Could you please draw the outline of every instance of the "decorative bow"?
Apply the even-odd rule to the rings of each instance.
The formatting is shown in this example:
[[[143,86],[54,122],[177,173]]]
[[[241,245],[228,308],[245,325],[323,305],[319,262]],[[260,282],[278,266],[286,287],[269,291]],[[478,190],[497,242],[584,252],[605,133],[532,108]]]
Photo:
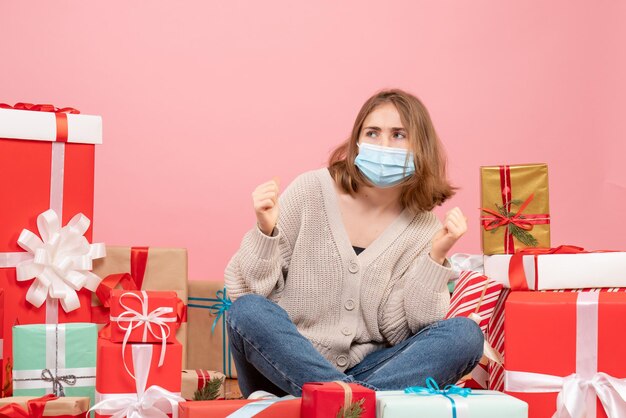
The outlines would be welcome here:
[[[178,418],[178,403],[185,401],[182,397],[159,386],[153,385],[146,389],[152,356],[152,345],[144,344],[132,345],[133,364],[135,373],[136,394],[96,394],[100,400],[89,411],[95,410],[100,414],[112,415],[112,418],[167,418],[170,412],[173,418]]]
[[[465,398],[470,395],[472,391],[468,388],[464,388],[454,385],[447,385],[442,390],[431,376],[426,379],[426,386],[419,386],[409,387],[404,390],[405,393],[410,394],[414,394],[424,396],[435,396],[440,395],[445,397],[450,401],[452,409],[452,417],[457,418],[457,407],[455,399],[450,395],[457,395]]]
[[[231,300],[226,294],[226,290],[220,290],[216,292],[216,296],[217,302],[212,305],[209,305],[208,308],[216,317],[212,325],[211,333],[213,333],[217,324],[222,317],[230,308],[232,304]]]
[[[54,210],[48,210],[38,216],[37,221],[38,230],[41,237],[24,228],[18,239],[18,244],[31,255],[28,259],[19,263],[16,267],[18,281],[26,281],[35,279],[27,293],[26,300],[35,306],[40,307],[48,298],[59,299],[64,310],[69,312],[79,308],[80,302],[76,292],[84,287],[92,291],[96,291],[101,278],[91,272],[93,260],[105,257],[105,246],[101,243],[91,245],[83,235],[89,227],[90,221],[85,215],[79,214],[73,217],[66,226],[62,227],[58,216]]]
[[[7,109],[23,110],[34,111],[49,112],[56,113],[61,113],[80,114],[80,111],[74,108],[69,107],[61,108],[56,107],[50,104],[36,104],[19,102],[12,106],[4,103],[0,103],[0,108]]]
[[[527,220],[522,213],[530,203],[534,197],[532,193],[522,204],[516,214],[507,211],[507,216],[493,210],[486,208],[481,208],[481,210],[490,214],[494,217],[487,217],[483,219],[483,226],[486,231],[489,231],[509,224],[513,224],[521,229],[528,231],[533,228],[533,220]]]
[[[41,375],[41,380],[48,382],[52,382],[53,386],[53,394],[56,396],[65,396],[64,390],[63,386],[61,382],[66,384],[72,386],[76,384],[77,379],[75,375],[69,375],[55,376],[50,369],[43,369]]]
[[[146,291],[141,291],[141,298],[137,293],[128,292],[121,294],[119,300],[119,304],[126,310],[116,317],[111,317],[111,321],[114,321],[118,323],[119,328],[126,331],[124,337],[122,345],[122,353],[124,365],[128,373],[134,377],[127,365],[125,357],[125,348],[133,330],[139,327],[143,326],[143,332],[142,341],[147,342],[148,331],[157,339],[161,339],[161,352],[158,366],[161,367],[164,362],[166,352],[167,340],[171,333],[170,328],[166,323],[177,322],[177,317],[162,317],[174,313],[173,307],[159,307],[148,313],[149,298]],[[134,298],[139,301],[141,308],[141,312],[131,308],[124,302],[124,298]],[[154,331],[153,326],[157,328],[160,332]],[[126,321],[128,325],[122,325]]]

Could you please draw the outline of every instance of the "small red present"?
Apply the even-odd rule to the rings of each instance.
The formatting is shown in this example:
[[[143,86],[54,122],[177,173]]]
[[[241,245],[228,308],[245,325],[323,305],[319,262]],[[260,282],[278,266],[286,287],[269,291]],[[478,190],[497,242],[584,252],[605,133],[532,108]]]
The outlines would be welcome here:
[[[98,338],[98,351],[96,381],[96,404],[90,409],[96,412],[96,417],[105,417],[114,415],[125,416],[132,412],[140,414],[139,416],[162,416],[177,411],[177,404],[185,400],[180,397],[181,379],[182,346],[177,342],[166,345],[167,351],[164,357],[163,366],[159,367],[159,353],[162,349],[162,345],[148,344],[127,344],[122,352],[122,344],[114,343],[104,338]],[[123,351],[131,363],[129,368],[126,364],[126,360],[123,356]]]
[[[110,303],[111,342],[161,343],[172,342],[176,341],[176,331],[180,324],[180,320],[177,307],[182,304],[175,291],[131,291],[115,289],[111,290]]]
[[[375,391],[354,383],[335,382],[330,382],[320,383],[316,382],[304,384],[302,390],[302,418],[325,418],[341,416],[345,416],[348,411],[352,411],[360,409],[360,418],[376,418],[376,398]]]
[[[204,401],[182,402],[178,404],[178,418],[224,418],[236,413],[242,414],[232,416],[263,418],[299,418],[301,415],[301,399],[297,398],[293,399],[281,399],[259,400],[224,400]]]

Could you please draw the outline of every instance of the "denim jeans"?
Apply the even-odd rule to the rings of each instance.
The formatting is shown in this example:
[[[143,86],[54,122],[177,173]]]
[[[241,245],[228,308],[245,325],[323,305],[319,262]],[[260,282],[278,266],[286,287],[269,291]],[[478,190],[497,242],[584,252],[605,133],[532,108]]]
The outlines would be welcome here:
[[[409,386],[424,385],[426,377],[432,377],[441,385],[452,384],[475,367],[483,353],[483,335],[477,324],[471,320],[462,317],[439,321],[421,330],[406,340],[394,346],[378,350],[368,355],[358,364],[342,372],[319,353],[306,337],[300,334],[283,309],[275,303],[261,296],[250,294],[238,298],[229,309],[226,320],[231,349],[237,372],[240,389],[245,397],[257,390],[264,390],[279,396],[289,394],[300,397],[303,384],[309,382],[341,381],[358,383],[375,390],[400,390]]]

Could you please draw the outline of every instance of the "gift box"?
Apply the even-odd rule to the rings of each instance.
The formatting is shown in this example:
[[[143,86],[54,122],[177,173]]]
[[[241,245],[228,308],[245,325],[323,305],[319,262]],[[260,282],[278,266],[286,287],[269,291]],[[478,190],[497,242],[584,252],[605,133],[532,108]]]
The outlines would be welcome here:
[[[494,309],[502,289],[502,285],[481,274],[471,271],[461,271],[450,300],[450,306],[445,319],[461,316],[466,317],[474,320],[485,334]],[[488,388],[488,360],[501,362],[500,356],[486,340],[484,348],[485,356],[472,372],[470,377],[462,382],[463,387],[484,389]]]
[[[196,369],[198,370],[182,370],[182,379],[181,396],[187,400],[194,400],[194,394],[198,391],[203,389],[208,383],[214,379],[220,379],[222,382],[217,393],[217,397],[214,399],[223,399],[225,396],[225,390],[224,385],[225,379],[225,375],[220,372]]]
[[[27,301],[28,290],[38,297],[46,294],[45,283],[38,279],[17,281],[16,266],[22,262],[34,259],[34,255],[17,243],[24,229],[38,234],[39,224],[47,230],[46,236],[51,238],[60,226],[70,223],[74,216],[81,213],[88,219],[93,219],[94,145],[102,143],[102,121],[100,116],[76,114],[74,109],[58,109],[49,105],[17,104],[14,108],[0,104],[0,178],[11,180],[3,182],[2,192],[7,197],[0,206],[0,286],[6,293],[4,327],[9,330],[14,324],[85,322],[90,322],[89,301],[90,291],[64,286],[65,297],[78,296],[67,310],[58,308],[57,299],[52,299],[38,307]],[[3,355],[6,361],[4,371],[11,367],[12,353],[12,337],[8,332],[4,337]],[[56,224],[38,220],[38,216],[49,209],[54,210],[59,217]],[[77,283],[72,269],[58,269],[67,274],[58,283]],[[91,242],[92,229],[87,225],[84,234],[85,239]],[[56,256],[54,262],[58,266],[67,264]],[[74,308],[77,301],[81,307]]]
[[[484,254],[512,254],[520,248],[533,247],[550,247],[550,224],[548,190],[548,169],[546,164],[528,164],[520,165],[486,166],[481,168],[481,209],[483,214],[481,218],[482,249]]]
[[[299,418],[301,415],[301,401],[299,398],[289,399],[281,399],[261,400],[227,400],[205,401],[181,402],[178,406],[178,418],[203,418],[207,417],[216,418],[223,418],[227,417],[236,418],[242,418],[254,416],[256,418]]]
[[[626,364],[623,360],[623,355],[626,350],[626,339],[619,330],[623,329],[623,319],[626,315],[626,293],[619,292],[513,292],[506,301],[505,344],[505,391],[529,403],[529,414],[534,417],[551,417],[556,412],[561,416],[576,416],[619,417],[626,416]]]
[[[176,341],[163,346],[159,344],[125,344],[115,343],[105,338],[99,337],[97,344],[97,368],[96,389],[99,394],[122,393],[131,393],[135,391],[134,368],[135,351],[140,350],[135,347],[142,346],[149,347],[142,350],[143,355],[148,355],[150,362],[141,364],[142,367],[148,367],[146,373],[150,373],[146,385],[149,386],[160,386],[171,392],[180,393],[181,389],[181,379],[182,345]]]
[[[180,324],[183,304],[174,291],[131,291],[112,289],[110,297],[111,342],[124,342],[157,343],[174,342],[176,338],[176,332]]]
[[[376,392],[357,384],[352,383],[348,384],[343,382],[326,382],[324,383],[312,382],[310,383],[305,383],[302,388],[302,404],[301,413],[303,418],[317,418],[336,417],[339,412],[356,407],[361,409],[360,418],[376,418]]]
[[[6,364],[5,362],[2,350],[3,345],[4,333],[4,324],[3,320],[4,312],[4,290],[0,288],[0,398],[2,397],[9,396],[12,392],[12,378],[11,374],[12,372],[8,362]]]
[[[106,324],[109,320],[110,313],[108,309],[109,302],[104,299],[109,296],[108,289],[117,288],[128,290],[174,291],[180,300],[187,301],[187,250],[182,248],[125,247],[119,246],[106,246],[107,257],[94,262],[94,273],[105,278],[97,292],[100,297],[92,297],[92,322],[102,325]],[[176,339],[183,345],[183,368],[186,363],[187,337],[187,324],[186,312],[183,313],[182,321],[176,333]],[[126,276],[116,275],[119,273],[129,273],[130,280],[116,280]],[[111,280],[107,280],[108,275],[114,275]],[[108,307],[102,307],[103,301]]]
[[[188,314],[189,340],[187,364],[189,368],[221,371],[229,378],[237,377],[229,346],[225,320],[225,314],[230,306],[231,302],[223,282],[203,281],[189,281]]]
[[[484,256],[485,275],[501,283],[506,286],[525,290],[524,286],[534,290],[626,287],[626,252],[586,252],[581,247],[561,246],[553,249],[526,250],[514,255],[500,255]]]
[[[33,397],[10,397],[0,399],[0,416],[5,417],[16,417],[16,418],[41,416],[46,417],[73,418],[84,418],[89,408],[89,398],[85,397],[56,397],[48,395],[48,396],[39,398]],[[44,410],[42,416],[36,413],[40,410]]]
[[[97,330],[95,324],[83,323],[56,324],[49,324],[14,326],[13,331],[14,357],[13,378],[13,392],[15,396],[27,396],[34,397],[52,393],[57,396],[87,397],[94,401],[96,366],[96,350]]]
[[[407,393],[403,391],[382,391],[376,392],[376,418],[412,418],[416,417],[443,418],[461,417],[468,418],[528,418],[528,405],[524,402],[500,392],[481,390],[473,390],[466,396],[454,394],[431,394],[427,392],[423,394]]]
[[[131,413],[138,414],[132,416],[162,416],[166,413],[169,417],[177,408],[177,404],[185,400],[180,397],[181,382],[180,377],[181,367],[182,346],[177,342],[166,345],[167,350],[163,356],[163,346],[156,344],[129,344],[125,346],[103,338],[98,338],[98,363],[96,385],[96,403],[91,409],[96,417],[121,416],[126,416]]]

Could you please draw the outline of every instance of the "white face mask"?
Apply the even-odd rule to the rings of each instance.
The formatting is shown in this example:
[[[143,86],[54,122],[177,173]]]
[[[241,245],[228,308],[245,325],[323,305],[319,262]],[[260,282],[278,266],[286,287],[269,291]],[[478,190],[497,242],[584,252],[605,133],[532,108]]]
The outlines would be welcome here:
[[[391,187],[400,183],[415,173],[414,154],[405,149],[387,147],[364,143],[359,145],[359,152],[355,160],[355,164],[371,183],[378,187]]]

